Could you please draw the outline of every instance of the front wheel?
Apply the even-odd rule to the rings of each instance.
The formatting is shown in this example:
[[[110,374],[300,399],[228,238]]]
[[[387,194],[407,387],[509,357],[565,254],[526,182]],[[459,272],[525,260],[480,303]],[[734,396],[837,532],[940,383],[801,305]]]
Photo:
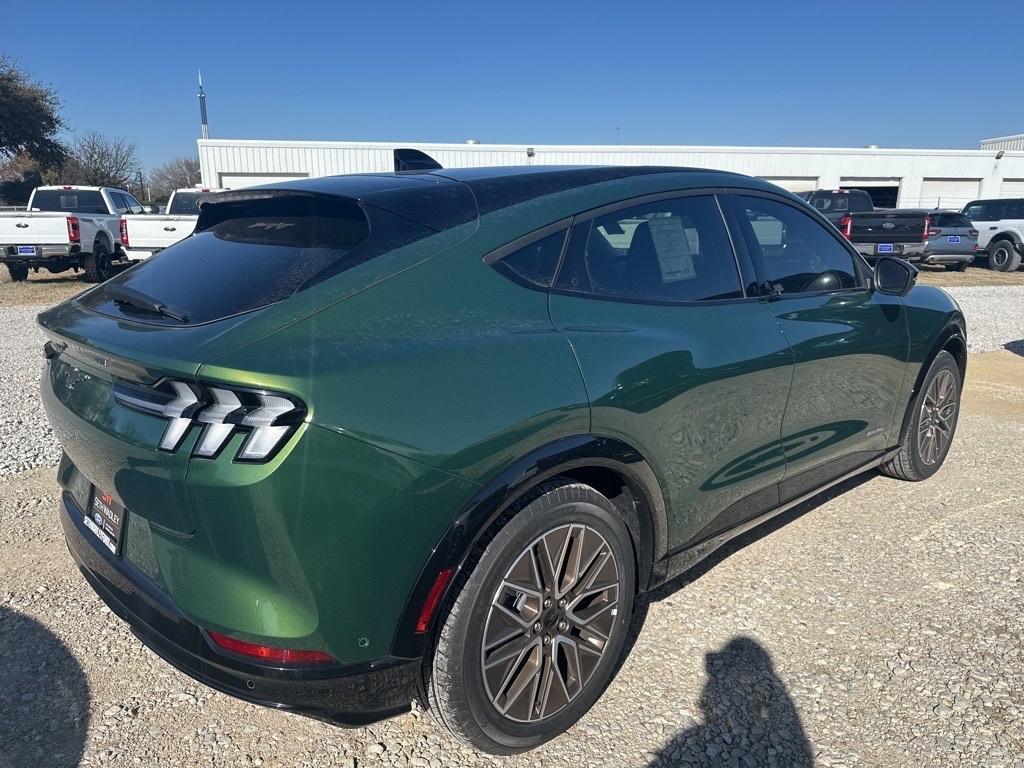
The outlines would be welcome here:
[[[562,733],[587,712],[611,681],[623,650],[632,612],[635,587],[634,556],[629,532],[610,501],[590,486],[566,480],[546,484],[534,492],[483,548],[475,565],[458,586],[459,590],[438,636],[426,684],[427,704],[436,719],[458,738],[492,754],[509,754],[531,749]]]
[[[911,407],[911,414],[899,451],[896,456],[881,465],[880,471],[890,477],[911,481],[923,480],[934,474],[943,464],[955,433],[959,415],[962,380],[960,369],[954,357],[944,349],[934,359]]]
[[[989,267],[995,271],[1008,272],[1016,271],[1019,267],[1021,262],[1021,256],[1017,251],[1013,243],[1007,240],[1000,240],[993,244],[990,249],[989,256]]]

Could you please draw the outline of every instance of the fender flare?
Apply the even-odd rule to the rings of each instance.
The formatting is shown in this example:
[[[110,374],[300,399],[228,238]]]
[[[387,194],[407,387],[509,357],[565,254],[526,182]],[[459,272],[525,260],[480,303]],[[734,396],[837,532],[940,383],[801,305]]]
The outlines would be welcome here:
[[[560,439],[532,451],[510,465],[479,490],[454,520],[432,551],[407,599],[392,640],[391,655],[404,658],[421,658],[444,610],[435,611],[427,632],[416,633],[419,615],[439,573],[453,567],[456,575],[464,566],[477,543],[502,513],[525,493],[551,477],[581,469],[608,469],[620,477],[637,502],[620,508],[633,540],[637,555],[638,587],[641,591],[651,582],[654,567],[667,552],[667,512],[662,490],[650,465],[638,451],[620,440],[592,435],[578,435]],[[443,607],[451,596],[452,586],[458,578],[450,578],[437,604]]]
[[[991,237],[985,250],[991,248],[992,244],[1000,240],[1010,240],[1015,246],[1019,253],[1024,243],[1021,234],[1015,230],[1011,229],[1007,229],[999,232]]]

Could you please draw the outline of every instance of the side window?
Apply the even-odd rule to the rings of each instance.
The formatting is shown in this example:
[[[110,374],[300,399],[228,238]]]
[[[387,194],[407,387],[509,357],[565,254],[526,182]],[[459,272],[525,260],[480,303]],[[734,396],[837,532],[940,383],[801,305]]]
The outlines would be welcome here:
[[[967,206],[963,212],[966,217],[973,221],[996,221],[1002,218],[1002,210],[1004,206],[1000,203],[995,201],[974,203]]]
[[[785,294],[839,290],[860,287],[861,283],[851,254],[823,225],[795,207],[771,199],[749,196],[736,196],[741,226],[755,262],[760,262],[766,280],[771,283],[774,292]]]
[[[117,214],[125,214],[130,211],[130,207],[128,203],[125,199],[125,196],[120,193],[114,192],[108,192],[113,206]]]
[[[123,194],[122,196],[127,206],[130,213],[135,214],[141,214],[145,212],[141,203],[130,194]]]
[[[618,210],[574,225],[557,286],[568,291],[615,299],[673,303],[742,297],[743,293],[730,241],[714,196],[706,195],[668,199]]]
[[[514,278],[528,282],[539,287],[550,288],[560,258],[567,231],[563,229],[534,241],[503,257],[494,264],[498,270]]]
[[[1001,218],[1019,220],[1024,218],[1024,201],[1020,200],[1013,200],[1005,203],[1005,209]]]

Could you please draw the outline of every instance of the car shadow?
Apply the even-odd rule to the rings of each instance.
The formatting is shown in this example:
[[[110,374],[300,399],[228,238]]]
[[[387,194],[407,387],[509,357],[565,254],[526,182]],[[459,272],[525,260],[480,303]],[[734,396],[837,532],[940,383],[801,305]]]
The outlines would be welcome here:
[[[88,683],[83,669],[65,644],[41,623],[8,607],[0,606],[0,768],[20,768],[24,766],[44,766],[62,768],[79,765],[83,755],[89,718],[90,696]]]
[[[1011,341],[1003,345],[1005,349],[1017,355],[1024,356],[1024,339],[1018,339],[1020,340]]]
[[[811,768],[814,764],[814,753],[793,702],[784,684],[775,672],[771,657],[767,650],[753,639],[740,636],[730,640],[722,649],[708,653],[705,658],[707,679],[699,700],[702,721],[681,729],[657,752],[658,756],[649,763],[649,768],[669,766],[705,766],[709,768],[732,766],[785,766],[789,768]]]

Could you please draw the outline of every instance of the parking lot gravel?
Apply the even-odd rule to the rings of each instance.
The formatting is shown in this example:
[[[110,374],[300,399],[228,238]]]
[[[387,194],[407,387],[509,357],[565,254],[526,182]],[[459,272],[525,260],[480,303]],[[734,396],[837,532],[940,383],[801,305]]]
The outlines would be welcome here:
[[[635,648],[604,697],[578,725],[539,751],[508,759],[486,757],[451,741],[420,710],[369,728],[346,730],[237,701],[188,679],[144,648],[92,592],[70,562],[60,532],[52,467],[58,451],[44,427],[36,393],[41,338],[32,321],[40,307],[0,308],[6,334],[0,341],[0,458],[0,768],[28,766],[511,766],[1024,766],[1024,528],[1019,524],[1024,492],[1024,336],[1020,289],[953,289],[967,314],[973,349],[1009,349],[971,357],[958,436],[943,471],[926,483],[906,484],[869,473],[747,534],[653,596],[635,627]]]

